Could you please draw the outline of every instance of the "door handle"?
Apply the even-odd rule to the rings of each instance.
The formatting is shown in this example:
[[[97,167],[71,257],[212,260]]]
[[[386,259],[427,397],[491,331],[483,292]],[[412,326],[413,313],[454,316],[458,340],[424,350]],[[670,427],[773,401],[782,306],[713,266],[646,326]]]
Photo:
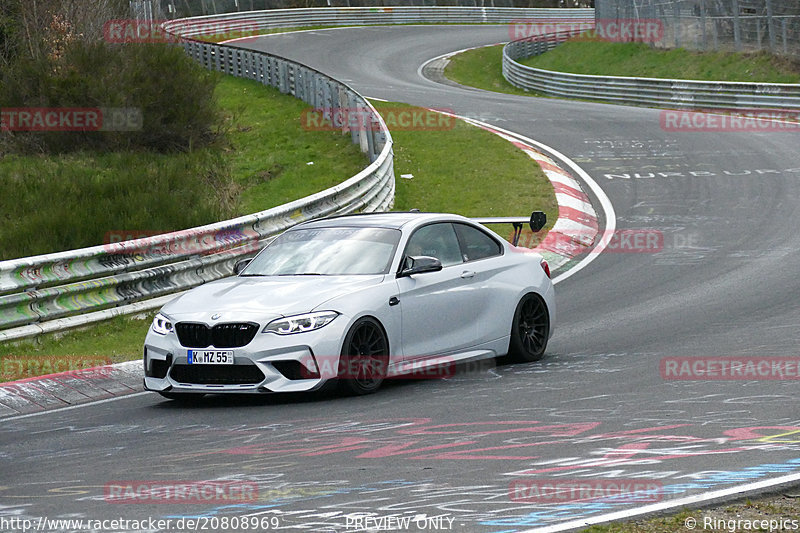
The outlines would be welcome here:
[[[460,277],[464,279],[468,279],[474,277],[476,274],[476,272],[472,271],[465,271],[463,272],[462,272]]]

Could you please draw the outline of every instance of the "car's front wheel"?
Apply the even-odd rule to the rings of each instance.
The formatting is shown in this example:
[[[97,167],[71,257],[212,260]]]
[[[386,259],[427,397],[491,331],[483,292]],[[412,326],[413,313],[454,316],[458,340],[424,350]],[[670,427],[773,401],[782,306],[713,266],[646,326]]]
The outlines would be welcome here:
[[[351,328],[345,337],[339,362],[338,379],[341,388],[347,393],[359,395],[368,394],[374,392],[379,388],[386,376],[389,357],[389,350],[388,341],[382,327],[378,321],[370,317],[365,317],[358,320]]]
[[[525,362],[538,361],[543,357],[550,334],[550,325],[549,314],[546,304],[539,295],[532,293],[527,293],[519,302],[516,308],[513,319],[509,350],[509,355],[514,361]]]

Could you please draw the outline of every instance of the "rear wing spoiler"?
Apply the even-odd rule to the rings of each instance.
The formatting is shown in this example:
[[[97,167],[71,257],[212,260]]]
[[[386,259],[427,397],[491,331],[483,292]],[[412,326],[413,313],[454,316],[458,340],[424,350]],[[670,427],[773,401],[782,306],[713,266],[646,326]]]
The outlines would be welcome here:
[[[513,224],[514,232],[512,245],[517,246],[524,225],[526,222],[534,233],[542,230],[546,224],[547,219],[545,213],[540,211],[535,211],[528,217],[485,217],[471,218],[472,221],[485,225],[490,224]]]

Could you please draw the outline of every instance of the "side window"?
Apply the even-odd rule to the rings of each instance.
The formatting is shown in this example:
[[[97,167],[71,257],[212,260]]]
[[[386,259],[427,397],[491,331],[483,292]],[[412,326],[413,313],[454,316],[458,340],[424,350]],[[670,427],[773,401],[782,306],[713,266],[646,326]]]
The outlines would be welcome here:
[[[461,243],[461,250],[464,261],[472,261],[502,254],[502,247],[497,241],[481,230],[465,224],[455,224],[455,228]]]
[[[457,237],[452,224],[448,223],[436,223],[418,229],[410,238],[406,248],[406,256],[428,256],[438,258],[444,267],[457,264],[462,262],[460,249]]]

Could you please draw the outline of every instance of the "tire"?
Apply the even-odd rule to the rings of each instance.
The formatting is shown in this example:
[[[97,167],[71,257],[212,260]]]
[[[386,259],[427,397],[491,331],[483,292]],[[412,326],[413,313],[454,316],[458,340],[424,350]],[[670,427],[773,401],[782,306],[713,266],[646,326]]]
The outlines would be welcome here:
[[[385,378],[389,359],[389,347],[385,332],[378,321],[370,317],[364,317],[356,322],[351,328],[345,337],[339,360],[338,375],[338,382],[339,390],[347,394],[356,395],[363,395],[372,393],[378,390]]]
[[[165,398],[171,400],[185,403],[194,400],[199,400],[206,395],[203,393],[185,393],[163,392],[159,392],[160,395]]]
[[[532,293],[528,293],[519,301],[514,314],[510,339],[509,354],[510,359],[517,362],[531,362],[540,360],[544,355],[550,332],[549,312],[545,303],[539,295]]]

